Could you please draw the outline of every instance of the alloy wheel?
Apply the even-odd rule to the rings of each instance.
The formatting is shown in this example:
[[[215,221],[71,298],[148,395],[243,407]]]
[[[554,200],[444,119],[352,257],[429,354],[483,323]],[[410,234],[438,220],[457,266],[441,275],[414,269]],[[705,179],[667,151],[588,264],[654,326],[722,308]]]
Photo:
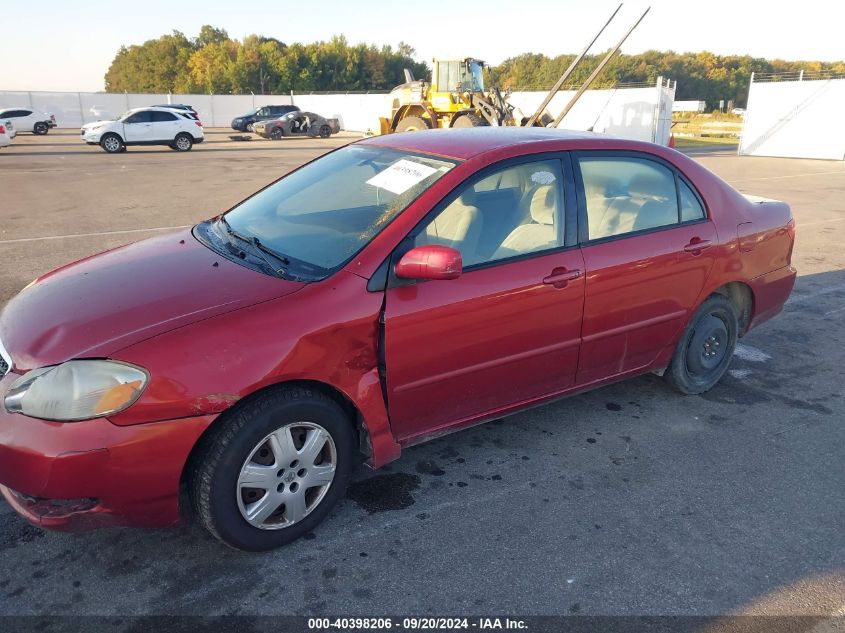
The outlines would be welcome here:
[[[117,138],[113,136],[108,136],[103,142],[105,149],[110,152],[115,152],[119,151],[120,147],[120,142]]]
[[[331,435],[320,425],[309,422],[295,422],[281,427],[261,440],[254,448],[242,466],[236,484],[237,503],[242,516],[249,524],[259,529],[272,530],[286,528],[302,520],[319,505],[333,482],[337,465],[337,451]]]

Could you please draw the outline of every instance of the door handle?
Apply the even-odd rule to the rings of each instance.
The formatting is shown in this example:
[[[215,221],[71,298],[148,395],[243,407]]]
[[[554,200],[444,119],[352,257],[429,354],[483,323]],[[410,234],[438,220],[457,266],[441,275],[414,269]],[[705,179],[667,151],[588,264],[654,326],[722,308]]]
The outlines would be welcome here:
[[[712,242],[709,240],[702,240],[697,238],[693,238],[688,244],[683,247],[683,251],[690,253],[697,254],[701,251],[711,246]]]
[[[565,268],[555,268],[550,275],[546,277],[542,280],[544,284],[551,285],[556,288],[563,288],[567,286],[568,282],[577,279],[581,276],[582,272],[581,270],[569,270]]]

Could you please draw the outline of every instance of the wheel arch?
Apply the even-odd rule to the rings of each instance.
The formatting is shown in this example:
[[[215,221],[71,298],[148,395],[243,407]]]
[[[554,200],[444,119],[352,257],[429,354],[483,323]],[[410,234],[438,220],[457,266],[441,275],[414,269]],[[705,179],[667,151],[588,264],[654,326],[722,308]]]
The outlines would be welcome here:
[[[753,290],[748,284],[742,281],[732,281],[724,284],[713,290],[708,296],[715,294],[721,294],[731,300],[737,308],[739,325],[739,335],[742,336],[746,333],[754,315],[754,309],[755,303]]]
[[[434,119],[432,111],[423,104],[407,104],[399,108],[393,118],[391,128],[394,131],[401,120],[410,116],[418,116],[424,120],[428,119],[433,128],[436,124],[436,119]]]
[[[242,403],[253,399],[271,390],[289,387],[296,387],[309,389],[318,392],[334,401],[344,412],[353,426],[356,442],[360,451],[367,460],[372,459],[373,450],[369,433],[362,414],[356,404],[344,393],[339,389],[325,382],[311,379],[295,379],[280,381],[260,388],[241,399],[232,406],[221,412],[196,440],[183,465],[180,476],[180,497],[179,504],[181,508],[189,508],[186,496],[189,474],[195,461],[206,443],[220,425],[227,419],[228,415]]]

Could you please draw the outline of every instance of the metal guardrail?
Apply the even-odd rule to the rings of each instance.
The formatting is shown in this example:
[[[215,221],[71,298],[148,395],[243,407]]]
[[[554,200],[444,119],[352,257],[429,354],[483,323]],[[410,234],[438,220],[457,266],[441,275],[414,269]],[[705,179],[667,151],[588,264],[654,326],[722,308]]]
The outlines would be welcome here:
[[[807,72],[803,71],[792,71],[780,73],[752,73],[751,82],[760,83],[784,81],[808,81],[838,79],[845,79],[845,73],[838,73],[830,71]]]

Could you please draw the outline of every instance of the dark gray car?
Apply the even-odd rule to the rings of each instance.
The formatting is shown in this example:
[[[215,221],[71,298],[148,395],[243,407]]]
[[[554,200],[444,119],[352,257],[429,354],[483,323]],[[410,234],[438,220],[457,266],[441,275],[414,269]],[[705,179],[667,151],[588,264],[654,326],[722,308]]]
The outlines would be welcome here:
[[[278,140],[284,137],[304,136],[328,138],[332,134],[340,132],[340,125],[337,118],[326,118],[312,112],[299,112],[289,113],[277,119],[255,122],[253,132],[271,140]]]
[[[268,105],[251,111],[245,115],[232,119],[231,128],[240,131],[253,132],[253,126],[258,121],[274,119],[290,112],[299,111],[299,107],[292,105]]]

